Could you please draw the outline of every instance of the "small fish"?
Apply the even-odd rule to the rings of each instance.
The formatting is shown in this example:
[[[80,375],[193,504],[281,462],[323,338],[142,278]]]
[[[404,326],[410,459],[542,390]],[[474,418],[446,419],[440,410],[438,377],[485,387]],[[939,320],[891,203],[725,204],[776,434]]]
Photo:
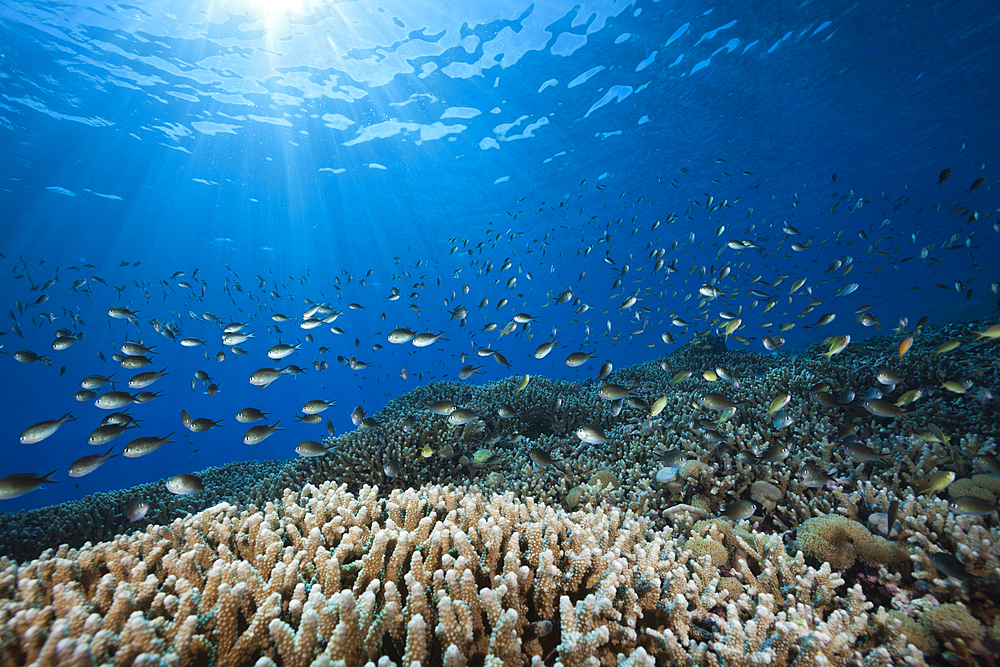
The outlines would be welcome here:
[[[604,432],[596,425],[591,424],[582,426],[574,432],[582,441],[591,444],[608,444],[608,439]]]
[[[980,516],[1000,511],[1000,507],[995,502],[974,496],[960,496],[952,499],[948,509],[957,514],[971,516]]]
[[[264,419],[272,413],[266,413],[252,407],[248,407],[240,410],[235,416],[237,420],[242,423],[252,423]]]
[[[760,508],[759,504],[750,500],[739,500],[727,506],[722,512],[723,515],[735,521],[747,519],[753,516]]]
[[[904,407],[914,402],[922,397],[923,393],[921,389],[915,389],[906,392],[893,404],[898,407]]]
[[[688,459],[686,452],[678,449],[674,449],[657,453],[656,458],[669,467],[674,468],[680,468],[687,463]]]
[[[328,417],[326,420],[326,428],[328,436],[332,438],[336,436],[336,433],[334,425]]]
[[[295,450],[298,455],[304,457],[311,457],[322,456],[329,453],[329,449],[321,443],[315,441],[307,440],[298,444]]]
[[[567,358],[565,364],[570,367],[577,367],[585,363],[596,355],[593,353],[576,352],[570,354]]]
[[[303,406],[302,411],[303,413],[308,415],[313,414],[318,414],[331,407],[335,404],[335,401],[329,402],[321,400],[310,400]]]
[[[515,392],[515,396],[524,390],[528,385],[530,381],[530,375],[525,374],[519,383],[517,388]]]
[[[855,440],[847,444],[845,448],[849,456],[857,460],[865,462],[871,462],[878,461],[884,463],[890,463],[892,458],[888,455],[883,455],[878,453],[861,443]]]
[[[912,346],[914,340],[912,336],[910,336],[903,339],[899,344],[898,348],[898,352],[899,358],[902,358]]]
[[[778,429],[786,428],[795,422],[794,418],[784,410],[780,410],[774,414],[772,418],[772,423],[775,428]]]
[[[783,393],[774,398],[771,402],[768,409],[768,415],[771,416],[785,407],[791,401],[791,395],[787,393]]]
[[[862,402],[862,407],[871,414],[879,417],[888,418],[899,418],[904,417],[907,413],[901,410],[892,403],[882,399],[870,399]]]
[[[959,341],[952,340],[941,344],[935,349],[934,354],[937,355],[943,354],[954,350],[961,346]]]
[[[534,447],[529,450],[529,456],[532,461],[539,466],[546,469],[554,469],[564,474],[566,473],[561,461],[557,461],[551,458],[549,454],[541,448]]]
[[[284,358],[292,354],[300,349],[300,343],[296,343],[295,345],[289,345],[280,343],[271,347],[267,352],[268,357],[276,361]]]
[[[470,422],[480,418],[480,415],[476,412],[472,410],[461,408],[457,408],[448,415],[448,421],[450,424],[458,426],[467,424]]]
[[[556,342],[555,340],[540,344],[534,351],[533,356],[537,359],[541,359],[548,355],[555,346]]]
[[[441,400],[430,403],[424,405],[430,411],[437,415],[448,416],[458,408],[451,401],[445,400]],[[354,416],[352,413],[352,420]]]
[[[735,409],[739,406],[724,395],[717,393],[711,392],[705,394],[698,399],[699,404],[708,409],[718,411],[726,410],[731,408]]]
[[[891,538],[895,528],[899,508],[899,504],[897,500],[894,500],[890,502],[887,512],[887,519],[885,532],[886,536]]]
[[[946,168],[940,172],[939,177],[937,182],[937,186],[940,186],[948,180],[951,176],[954,171],[950,168]]]
[[[621,399],[631,395],[634,390],[635,389],[612,383],[605,383],[600,388],[598,392],[599,397],[604,400],[612,401]]]
[[[663,411],[666,406],[668,400],[666,396],[661,396],[653,402],[650,411],[650,416],[654,417],[658,415]]]
[[[400,473],[400,468],[399,464],[395,460],[390,458],[385,462],[383,466],[383,470],[386,476],[391,477],[397,477]]]
[[[972,192],[982,186],[987,181],[986,177],[980,177],[975,180],[970,187],[966,192],[967,194]]]
[[[76,418],[70,413],[66,413],[60,419],[43,421],[28,427],[22,431],[20,438],[21,444],[34,444],[43,440],[51,436],[58,430],[61,425],[71,421],[76,421]]]
[[[671,384],[677,384],[688,378],[692,375],[692,371],[684,370],[676,373],[671,380]]]
[[[759,454],[758,461],[769,463],[779,462],[787,458],[790,454],[790,447],[784,443],[777,443],[767,448]]]
[[[848,345],[851,339],[851,335],[841,335],[829,339],[828,351],[821,354],[829,360],[833,356],[842,352]]]
[[[171,443],[170,437],[175,433],[172,433],[162,438],[153,436],[137,438],[129,442],[124,449],[123,456],[130,458],[137,458],[151,453],[159,449],[162,445]]]
[[[104,455],[90,455],[79,458],[71,464],[67,474],[72,477],[81,477],[92,472],[102,465],[105,461],[117,455],[111,453],[115,447],[111,447]]]
[[[176,495],[192,495],[202,492],[205,488],[201,479],[195,475],[183,473],[174,476],[168,479],[165,484],[168,491]]]
[[[933,494],[943,490],[956,478],[956,473],[952,471],[940,471],[930,476],[927,481],[925,487],[918,491],[918,495],[927,494],[933,495]]]
[[[812,461],[805,463],[800,472],[800,476],[804,485],[810,488],[820,488],[828,484],[837,481],[831,476],[817,467]]]
[[[128,519],[130,523],[138,521],[145,517],[150,508],[149,502],[141,498],[134,498],[127,503],[124,509],[124,514]]]
[[[279,420],[272,426],[267,424],[251,427],[245,434],[243,438],[244,444],[250,445],[254,445],[258,444],[271,435],[277,430],[283,430],[278,425],[281,420]]]
[[[35,473],[19,473],[8,475],[0,479],[0,500],[15,498],[27,494],[43,485],[47,483],[58,483],[54,480],[49,478],[58,471],[54,470],[44,476],[40,476]]]
[[[977,334],[977,338],[974,340],[979,340],[983,338],[995,339],[1000,338],[1000,323],[991,326],[980,332],[980,331],[972,332]]]

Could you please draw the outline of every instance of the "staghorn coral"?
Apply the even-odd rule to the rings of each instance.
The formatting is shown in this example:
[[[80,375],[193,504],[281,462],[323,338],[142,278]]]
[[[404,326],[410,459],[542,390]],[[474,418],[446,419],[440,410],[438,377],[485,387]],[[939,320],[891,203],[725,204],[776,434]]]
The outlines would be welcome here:
[[[101,665],[113,658],[116,665],[198,665],[212,659],[221,667],[263,664],[298,666],[356,665],[387,658],[394,664],[463,664],[477,660],[491,665],[535,663],[552,653],[564,665],[614,664],[618,660],[644,665],[676,655],[686,664],[722,663],[739,644],[778,663],[801,651],[859,660],[876,648],[839,642],[832,652],[781,620],[790,614],[818,632],[857,638],[886,630],[886,620],[861,612],[872,607],[852,593],[845,608],[827,619],[810,604],[809,582],[826,576],[778,550],[769,550],[762,572],[775,571],[794,590],[783,600],[731,577],[723,584],[715,567],[707,569],[669,533],[652,530],[649,521],[619,510],[571,512],[532,501],[437,486],[381,494],[366,486],[357,495],[327,483],[284,494],[281,502],[243,509],[224,503],[161,526],[75,550],[64,547],[19,566],[9,560],[0,560],[0,663]],[[727,620],[710,643],[701,624],[711,621],[710,610],[727,608]],[[748,533],[752,542],[767,542],[767,536]],[[852,622],[841,621],[836,614],[851,611]]]

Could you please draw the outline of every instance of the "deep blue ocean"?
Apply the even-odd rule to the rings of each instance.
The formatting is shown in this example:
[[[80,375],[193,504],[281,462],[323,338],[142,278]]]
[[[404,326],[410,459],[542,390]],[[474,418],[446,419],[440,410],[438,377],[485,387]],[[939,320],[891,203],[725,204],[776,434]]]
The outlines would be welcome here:
[[[372,416],[391,399],[421,384],[457,378],[462,365],[482,367],[467,383],[527,374],[581,381],[595,376],[605,360],[619,367],[661,357],[701,333],[715,334],[738,317],[728,347],[764,352],[763,335],[786,338],[777,354],[794,354],[827,337],[848,334],[857,342],[928,315],[931,325],[998,316],[1000,113],[1000,8],[995,2],[551,1],[438,2],[281,0],[83,2],[5,0],[0,6],[0,257],[2,406],[0,475],[57,470],[54,484],[0,503],[3,512],[42,506],[239,460],[293,458],[298,442],[325,438],[326,426],[295,421],[306,400],[337,401],[325,413],[340,434],[355,428],[349,415],[358,404]],[[100,448],[86,441],[108,412],[72,397],[86,375],[111,375],[121,391],[136,372],[169,371],[147,389],[160,396],[129,409],[142,425]],[[117,456],[89,475],[73,479],[65,472],[77,458],[174,431],[176,441],[141,459]],[[270,413],[285,428],[257,446],[246,446],[236,412],[249,405]],[[111,358],[127,340],[155,347],[150,366],[128,371]],[[40,443],[20,444],[25,427],[70,412],[77,418]],[[247,382],[253,370],[291,363],[305,370],[261,390]],[[387,342],[388,332],[402,326],[448,339],[423,348]],[[308,332],[299,327],[309,304],[325,304],[342,315]],[[246,323],[242,357],[222,343],[220,326]],[[181,424],[180,411],[222,422],[219,428],[192,434]],[[265,354],[277,342],[301,343],[301,351],[277,363]],[[64,350],[52,349],[60,327],[79,339]],[[565,357],[578,350],[595,354],[584,366],[568,367]],[[220,387],[213,397],[193,377],[201,369]],[[19,349],[47,357],[50,364],[16,362]],[[136,324],[107,316],[112,307],[135,311]],[[531,353],[554,336],[559,345],[543,360]],[[499,335],[519,312],[536,320]],[[864,305],[882,329],[856,321]],[[183,336],[205,340],[205,346],[180,346]],[[510,367],[476,350],[500,351]],[[337,356],[370,364],[354,370]],[[835,321],[813,327],[828,312]]]

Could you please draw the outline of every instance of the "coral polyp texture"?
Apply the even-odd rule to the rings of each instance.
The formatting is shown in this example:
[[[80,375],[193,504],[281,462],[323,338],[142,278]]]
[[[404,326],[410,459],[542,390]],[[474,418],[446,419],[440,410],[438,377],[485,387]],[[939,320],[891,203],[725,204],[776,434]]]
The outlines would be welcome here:
[[[605,378],[583,382],[511,378],[479,386],[450,382],[422,386],[391,401],[357,430],[326,441],[327,453],[289,461],[237,463],[200,473],[206,489],[200,494],[174,497],[160,483],[3,517],[0,574],[0,665],[290,665],[728,665],[994,665],[1000,634],[1000,534],[995,510],[1000,488],[996,457],[995,342],[988,342],[953,360],[932,352],[943,340],[964,335],[974,324],[923,333],[922,344],[891,364],[903,383],[871,393],[891,342],[876,337],[828,360],[811,353],[790,357],[726,351],[719,340],[697,341],[662,359],[614,371]],[[121,508],[140,495],[151,504],[147,517],[130,525]],[[976,378],[964,392],[939,389],[944,378]],[[922,394],[905,402],[900,396],[915,388]]]

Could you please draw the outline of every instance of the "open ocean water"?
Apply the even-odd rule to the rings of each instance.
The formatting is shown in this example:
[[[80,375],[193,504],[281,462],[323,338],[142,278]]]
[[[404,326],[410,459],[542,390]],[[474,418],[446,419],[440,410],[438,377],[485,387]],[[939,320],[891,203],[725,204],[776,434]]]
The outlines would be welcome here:
[[[989,326],[1000,318],[1000,229],[997,165],[1000,161],[1000,8],[993,2],[578,1],[223,0],[106,2],[5,0],[0,6],[0,365],[0,476],[56,471],[40,489],[3,489],[0,512],[29,510],[239,461],[292,459],[299,443],[352,432],[391,400],[433,382],[453,380],[479,385],[505,378],[592,381],[607,360],[617,369],[664,357],[693,341],[723,338],[729,349],[789,357],[826,351],[845,335],[855,347],[874,335],[889,336],[883,359],[891,362],[903,337],[977,318]],[[989,408],[998,379],[996,346],[963,390]],[[259,444],[247,445],[237,411],[257,407],[281,428]],[[93,401],[113,390],[156,392],[151,400],[102,411]],[[170,442],[144,457],[121,456],[130,440],[171,434]],[[107,442],[93,432],[116,410],[138,422]],[[26,428],[70,413],[73,419],[35,442],[21,443]],[[124,368],[121,345],[130,341],[152,349],[147,365]],[[106,452],[117,454],[83,477],[66,474],[74,460]],[[263,389],[248,382],[255,369],[297,367]],[[316,424],[301,421],[306,402],[332,402]],[[94,395],[74,396],[87,376],[111,377]],[[218,423],[197,433],[183,423],[181,412]],[[147,387],[129,387],[131,377],[148,371],[166,371]],[[281,360],[266,355],[279,342],[298,347]],[[420,332],[443,336],[423,348],[408,339]],[[566,357],[581,351],[593,357],[571,366]]]

